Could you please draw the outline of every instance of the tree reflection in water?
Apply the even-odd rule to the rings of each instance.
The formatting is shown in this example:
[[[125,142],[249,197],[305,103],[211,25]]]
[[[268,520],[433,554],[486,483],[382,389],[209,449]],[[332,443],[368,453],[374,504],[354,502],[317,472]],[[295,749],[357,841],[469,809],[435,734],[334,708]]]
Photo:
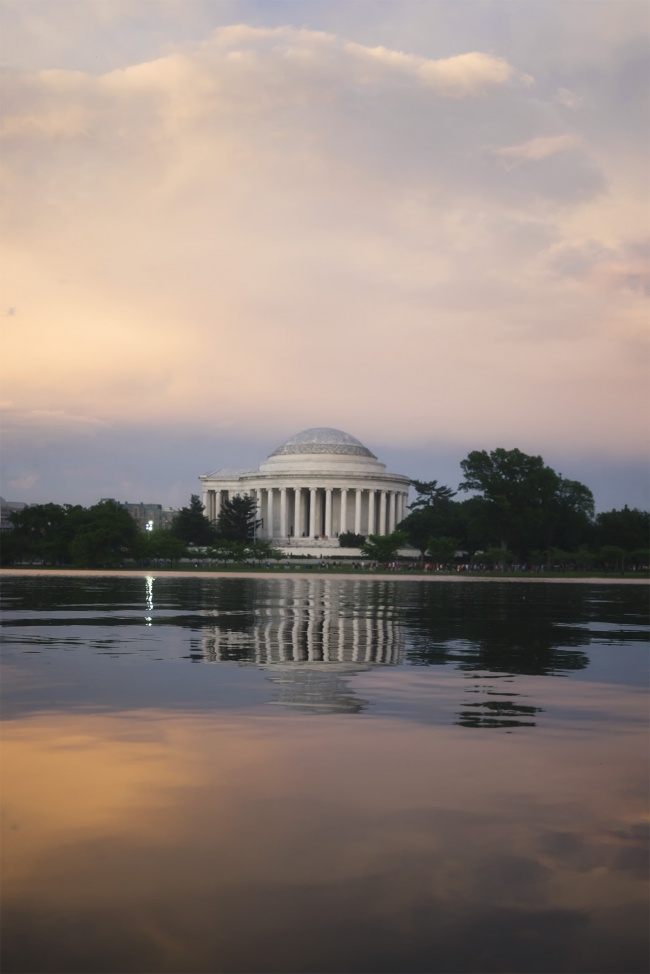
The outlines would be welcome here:
[[[499,676],[513,679],[518,675],[556,675],[588,666],[588,656],[579,648],[590,640],[587,592],[572,592],[569,599],[556,586],[520,585],[435,584],[407,585],[394,581],[342,580],[314,577],[299,579],[265,580],[229,580],[225,586],[202,587],[202,636],[192,641],[191,658],[205,661],[250,663],[267,668],[277,689],[276,702],[307,709],[355,712],[364,708],[365,701],[357,700],[346,679],[368,667],[401,665],[450,666],[469,675],[489,674],[488,687],[475,686],[469,691],[500,699],[469,703],[459,711],[457,723],[469,727],[502,727],[533,726],[540,707],[508,699],[519,695],[496,687],[493,681]]]
[[[618,642],[646,638],[633,624],[643,610],[644,591],[635,587],[525,583],[445,582],[367,578],[345,579],[320,576],[287,577],[73,578],[58,576],[47,580],[26,577],[10,588],[6,601],[15,616],[14,625],[25,624],[21,640],[36,645],[88,646],[114,656],[125,652],[123,633],[134,630],[133,641],[145,647],[135,634],[145,625],[153,640],[165,638],[165,631],[176,630],[187,650],[186,657],[195,662],[251,664],[266,670],[274,686],[276,703],[322,712],[359,712],[367,707],[349,682],[354,675],[378,667],[409,666],[452,669],[465,675],[470,684],[464,692],[479,695],[481,700],[459,706],[456,719],[463,727],[531,727],[542,710],[516,692],[517,676],[564,676],[587,668],[589,644],[607,639],[613,628]]]

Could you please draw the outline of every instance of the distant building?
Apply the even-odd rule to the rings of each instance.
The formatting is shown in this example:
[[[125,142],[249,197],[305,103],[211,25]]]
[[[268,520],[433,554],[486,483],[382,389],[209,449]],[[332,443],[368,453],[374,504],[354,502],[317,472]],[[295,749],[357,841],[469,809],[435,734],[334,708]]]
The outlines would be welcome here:
[[[171,508],[165,508],[159,504],[139,502],[139,503],[113,501],[116,503],[130,514],[136,522],[140,530],[147,530],[150,524],[150,529],[169,529],[174,518],[178,511]],[[112,498],[102,498],[102,501],[115,500]]]
[[[10,519],[11,513],[22,511],[28,506],[25,502],[7,501],[0,496],[0,531],[5,532],[13,529],[13,525]]]

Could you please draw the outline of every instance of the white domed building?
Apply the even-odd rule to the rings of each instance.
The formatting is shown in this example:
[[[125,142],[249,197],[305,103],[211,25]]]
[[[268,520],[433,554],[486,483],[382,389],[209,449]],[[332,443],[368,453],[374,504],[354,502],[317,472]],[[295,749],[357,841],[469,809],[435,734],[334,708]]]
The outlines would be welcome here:
[[[370,450],[350,434],[331,428],[313,428],[299,432],[279,447],[254,471],[219,469],[201,476],[204,509],[210,520],[216,520],[223,502],[233,496],[246,494],[255,497],[261,526],[257,537],[281,543],[299,543],[301,538],[334,543],[340,534],[349,531],[359,534],[390,534],[405,516],[410,481],[406,475],[389,473]]]

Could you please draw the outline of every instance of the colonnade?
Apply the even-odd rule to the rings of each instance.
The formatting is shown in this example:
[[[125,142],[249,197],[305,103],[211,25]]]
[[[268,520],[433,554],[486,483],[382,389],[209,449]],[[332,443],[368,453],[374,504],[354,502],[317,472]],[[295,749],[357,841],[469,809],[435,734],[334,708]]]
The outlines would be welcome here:
[[[256,499],[257,517],[261,522],[259,536],[266,539],[285,539],[290,537],[329,538],[351,531],[357,534],[385,535],[392,533],[406,515],[408,495],[406,490],[377,489],[357,486],[343,487],[257,486],[242,490],[208,489],[204,492],[204,505],[207,517],[212,521],[218,518],[222,504],[236,494],[244,493]]]

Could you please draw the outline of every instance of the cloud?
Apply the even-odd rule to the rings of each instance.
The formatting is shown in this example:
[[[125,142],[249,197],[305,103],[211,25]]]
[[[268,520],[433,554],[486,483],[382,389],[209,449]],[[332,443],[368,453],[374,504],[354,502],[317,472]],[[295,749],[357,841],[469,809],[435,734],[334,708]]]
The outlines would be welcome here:
[[[23,491],[28,493],[38,484],[41,479],[41,474],[36,472],[32,472],[19,477],[8,480],[9,485],[17,490]]]
[[[43,428],[93,431],[100,424],[150,424],[152,429],[225,424],[243,435],[274,436],[319,423],[349,428],[362,438],[413,444],[435,435],[452,442],[578,445],[638,455],[645,441],[641,265],[625,242],[642,238],[644,218],[633,188],[643,162],[622,131],[615,154],[603,134],[610,122],[582,80],[564,72],[550,83],[514,48],[505,56],[473,44],[435,56],[321,30],[231,25],[102,72],[56,69],[9,72],[6,81],[4,178],[7,189],[3,265],[10,288],[2,307],[20,307],[20,328],[5,329],[4,392],[16,405],[15,425],[41,443]],[[579,91],[591,108],[568,113],[557,88]],[[623,76],[624,50],[615,63]],[[594,240],[599,253],[584,255]]]
[[[558,153],[567,151],[576,148],[581,142],[575,135],[565,134],[553,136],[543,136],[532,139],[520,145],[505,147],[492,147],[489,151],[494,155],[505,160],[506,168],[512,168],[526,162],[537,162],[548,158]]]
[[[562,87],[557,89],[555,96],[557,102],[569,108],[577,108],[583,104],[583,98],[574,92]]]
[[[365,61],[372,59],[396,73],[401,73],[412,77],[441,94],[453,97],[469,97],[481,95],[492,85],[504,84],[516,76],[525,84],[533,83],[531,77],[516,72],[504,58],[497,58],[481,52],[473,52],[453,57],[435,60],[380,47],[369,48],[359,44],[346,44],[344,48]]]
[[[553,258],[552,266],[558,273],[591,282],[597,287],[613,291],[622,290],[641,293],[646,296],[650,296],[650,239],[636,241],[622,241],[618,248],[608,247],[597,240],[589,240],[578,246],[560,247]]]
[[[634,261],[604,261],[594,266],[593,271],[594,277],[605,287],[613,290],[624,289],[632,291],[639,291],[650,297],[650,265],[647,260],[639,259]]]
[[[45,433],[49,436],[58,432],[62,433],[71,432],[88,434],[98,429],[108,427],[107,421],[94,416],[74,415],[62,409],[27,409],[16,407],[10,402],[1,404],[2,412],[2,424],[5,436],[20,435],[31,429],[38,430]]]

